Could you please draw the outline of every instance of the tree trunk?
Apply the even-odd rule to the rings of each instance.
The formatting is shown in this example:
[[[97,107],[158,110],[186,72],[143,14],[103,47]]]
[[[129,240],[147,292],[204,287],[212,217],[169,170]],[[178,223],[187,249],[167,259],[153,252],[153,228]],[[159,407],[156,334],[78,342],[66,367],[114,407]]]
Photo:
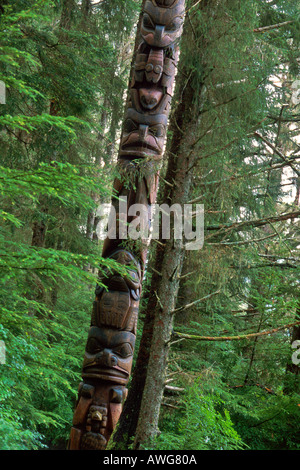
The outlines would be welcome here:
[[[40,215],[39,219],[37,220],[33,223],[32,234],[32,238],[31,245],[37,247],[44,247],[47,229],[47,224],[42,215]],[[45,218],[48,211],[47,207],[40,207],[40,213],[45,214]]]
[[[134,449],[140,449],[151,442],[157,433],[160,408],[163,395],[169,348],[173,325],[173,310],[175,309],[185,250],[183,240],[176,240],[172,238],[168,240],[159,240],[165,243],[164,249],[158,248],[160,253],[159,261],[156,265],[155,270],[161,273],[159,283],[153,285],[152,301],[148,307],[153,313],[153,331],[146,379],[134,444]],[[170,186],[166,185],[165,194],[166,200],[170,205],[187,203],[191,184],[191,172],[189,168],[193,165],[196,155],[190,150],[195,139],[196,132],[199,122],[197,110],[193,108],[193,99],[194,93],[190,79],[184,86],[181,103],[176,110],[172,122],[173,138],[170,147],[170,154],[166,179]],[[182,132],[178,132],[178,126]],[[189,75],[184,72],[184,76]]]

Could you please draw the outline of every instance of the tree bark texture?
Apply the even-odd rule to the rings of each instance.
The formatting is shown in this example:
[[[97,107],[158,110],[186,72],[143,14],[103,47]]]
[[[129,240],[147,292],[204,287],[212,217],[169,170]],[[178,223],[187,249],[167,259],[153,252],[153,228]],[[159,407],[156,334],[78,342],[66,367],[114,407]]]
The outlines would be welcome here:
[[[159,170],[166,138],[166,132],[179,50],[178,43],[182,31],[185,4],[184,0],[145,0],[138,29],[134,61],[125,112],[118,158],[118,177],[114,183],[111,218],[115,215],[117,223],[113,233],[109,231],[103,247],[103,257],[116,261],[126,269],[127,273],[121,276],[117,270],[106,270],[99,278],[83,364],[82,375],[69,443],[69,450],[104,450],[119,419],[127,392],[126,386],[130,377],[136,334],[139,304],[147,254],[148,239],[142,236],[137,240],[124,239],[124,231],[132,223],[140,224],[141,216],[130,215],[130,208],[139,203],[147,215],[147,226],[151,221],[151,205],[155,202],[158,182]]]

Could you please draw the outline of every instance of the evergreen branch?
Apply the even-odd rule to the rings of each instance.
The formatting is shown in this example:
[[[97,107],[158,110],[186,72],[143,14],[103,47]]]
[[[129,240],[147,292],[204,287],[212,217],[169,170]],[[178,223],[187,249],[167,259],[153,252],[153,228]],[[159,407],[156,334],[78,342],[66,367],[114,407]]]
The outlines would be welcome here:
[[[280,411],[271,417],[261,421],[258,423],[254,425],[250,426],[250,428],[256,427],[261,425],[267,422],[272,420],[283,412],[282,411],[281,409]]]
[[[300,321],[298,321],[293,323],[285,325],[265,331],[243,335],[242,335],[215,337],[192,335],[176,332],[173,333],[174,335],[182,338],[203,341],[228,341],[248,339],[255,338],[261,336],[270,335],[284,329],[291,328],[295,326],[300,324]]]
[[[163,406],[174,409],[178,409],[180,407],[173,405],[170,404],[163,402],[162,401],[161,406]]]
[[[265,78],[259,82],[255,87],[245,91],[242,93],[234,96],[220,103],[215,104],[212,108],[208,108],[201,111],[200,112],[202,115],[212,110],[228,104],[234,101],[243,97],[248,94],[255,92],[259,87],[265,80]]]
[[[242,388],[246,386],[256,386],[266,391],[270,394],[275,395],[275,392],[268,387],[262,385],[258,383],[253,383],[247,384],[249,383],[245,383],[241,385],[230,386],[230,388],[234,389],[237,388]]]
[[[259,168],[253,171],[249,171],[243,174],[235,175],[219,180],[212,181],[206,182],[199,182],[198,185],[200,186],[215,185],[236,180],[236,179],[245,178],[249,178],[249,176],[254,176],[259,174],[260,173],[276,169],[279,169],[290,165],[293,161],[299,159],[300,157],[296,156],[292,158],[287,158],[286,157],[285,162],[279,163],[277,163],[273,165],[266,165]],[[192,203],[198,202],[203,196],[201,195],[200,197],[195,199],[191,201],[189,201],[190,205]]]
[[[187,13],[193,8],[197,6],[202,0],[198,0],[195,4],[191,5],[187,10],[186,8],[186,13]]]
[[[270,259],[283,259],[289,261],[299,262],[300,260],[299,258],[284,257],[279,255],[263,254],[258,253],[258,256]]]
[[[227,143],[226,145],[215,151],[210,153],[203,156],[200,156],[193,165],[191,165],[187,171],[189,172],[190,171],[196,167],[198,162],[215,155],[219,153],[229,147],[240,139],[236,138],[234,138],[234,139]],[[196,140],[193,145],[192,143],[192,149],[193,149],[197,142]]]

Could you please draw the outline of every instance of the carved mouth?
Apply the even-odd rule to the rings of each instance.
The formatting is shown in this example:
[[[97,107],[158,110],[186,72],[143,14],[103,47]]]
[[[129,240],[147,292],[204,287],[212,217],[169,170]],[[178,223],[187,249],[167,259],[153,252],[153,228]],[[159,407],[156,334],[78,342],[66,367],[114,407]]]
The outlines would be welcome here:
[[[155,153],[156,154],[160,152],[160,149],[156,146],[154,146],[146,142],[138,141],[133,141],[131,142],[122,146],[122,150],[126,150],[130,149],[131,152],[133,150],[142,151],[146,149],[151,151]]]
[[[147,44],[151,45],[149,46],[160,47],[166,47],[170,45],[173,41],[173,39],[168,35],[167,34],[160,38],[159,39],[155,38],[154,34],[152,33],[144,34],[143,38]]]
[[[168,8],[172,6],[175,2],[177,0],[156,0],[157,5],[164,8]]]
[[[141,98],[140,99],[143,107],[150,110],[156,107],[158,104],[161,98],[152,97],[148,98],[148,96],[141,96]]]
[[[102,366],[100,369],[94,362],[93,364],[89,366],[85,366],[83,370],[83,376],[87,377],[90,376],[104,377],[109,378],[113,378],[127,380],[129,376],[129,373],[123,369],[120,368],[116,366],[117,367],[111,368]]]

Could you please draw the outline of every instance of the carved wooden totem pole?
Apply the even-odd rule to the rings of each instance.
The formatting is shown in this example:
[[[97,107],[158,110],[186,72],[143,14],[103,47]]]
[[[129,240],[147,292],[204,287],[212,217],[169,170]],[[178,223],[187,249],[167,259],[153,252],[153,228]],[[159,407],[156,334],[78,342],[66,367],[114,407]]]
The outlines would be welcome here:
[[[96,294],[83,363],[82,375],[69,443],[69,450],[104,450],[122,412],[122,406],[127,394],[126,386],[130,377],[136,334],[139,303],[143,276],[147,252],[147,240],[143,239],[126,244],[121,234],[121,223],[129,224],[137,217],[130,215],[129,208],[134,204],[143,204],[150,225],[150,207],[155,201],[158,181],[159,163],[162,158],[166,135],[167,124],[178,56],[178,42],[181,35],[184,18],[184,0],[145,0],[140,26],[138,32],[139,37],[126,107],[118,159],[119,177],[114,183],[115,195],[112,202],[118,225],[114,239],[108,234],[103,246],[103,256],[117,261],[128,268],[128,274],[122,277],[119,273],[109,271],[100,278],[106,289],[96,286]],[[120,211],[119,198],[127,202]]]

